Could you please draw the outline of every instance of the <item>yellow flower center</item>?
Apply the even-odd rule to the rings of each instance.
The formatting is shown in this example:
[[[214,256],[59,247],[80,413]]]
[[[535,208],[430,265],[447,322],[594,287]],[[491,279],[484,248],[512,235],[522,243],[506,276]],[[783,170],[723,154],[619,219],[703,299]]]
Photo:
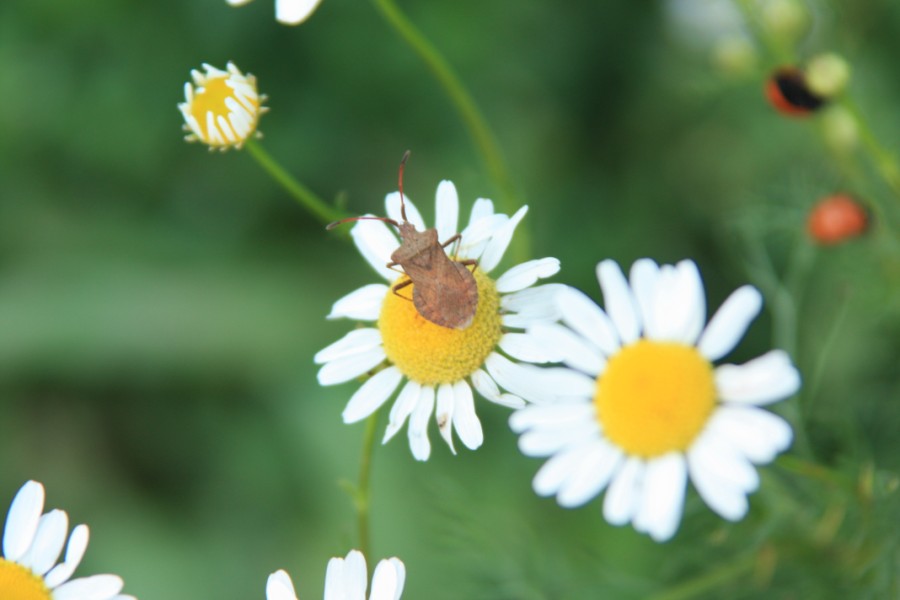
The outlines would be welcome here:
[[[703,428],[714,408],[717,399],[712,366],[694,347],[677,343],[657,342],[642,339],[622,349],[610,359],[604,372],[597,380],[594,402],[600,423],[606,436],[628,454],[648,458],[659,456],[672,451],[685,451]]]
[[[20,564],[0,558],[0,597],[4,600],[52,600],[51,592],[46,586],[42,578]]]
[[[235,111],[225,103],[227,98],[232,98],[241,108],[239,112],[250,119],[250,131],[234,131],[237,138],[242,140],[255,130],[260,108],[259,97],[251,97],[244,95],[240,97],[235,93],[234,84],[228,75],[206,79],[201,91],[196,91],[190,106],[190,113],[196,120],[199,130],[198,135],[206,143],[212,145],[230,145],[229,137],[221,135],[211,135],[208,124],[208,114],[212,113],[215,122],[215,127],[220,130],[222,126],[218,122],[219,117],[224,118],[229,124],[229,128],[234,129],[228,117]]]
[[[500,299],[494,283],[482,270],[476,269],[474,274],[478,289],[479,298],[475,316],[470,326],[461,330],[444,327],[430,322],[419,314],[411,300],[413,284],[398,291],[399,296],[389,289],[383,304],[378,324],[382,336],[385,353],[391,362],[411,380],[424,385],[433,385],[459,381],[481,367],[489,354],[496,347],[501,335]]]

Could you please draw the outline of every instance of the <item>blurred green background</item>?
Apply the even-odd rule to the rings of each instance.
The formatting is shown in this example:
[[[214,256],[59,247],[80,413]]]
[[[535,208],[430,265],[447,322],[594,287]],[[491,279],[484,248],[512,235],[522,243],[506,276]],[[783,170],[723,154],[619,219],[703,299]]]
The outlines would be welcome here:
[[[344,554],[357,544],[353,506],[337,482],[356,478],[363,425],[343,426],[339,415],[356,384],[319,388],[311,356],[353,326],[324,319],[335,299],[377,278],[349,245],[330,235],[262,172],[246,152],[210,153],[201,145],[183,143],[178,104],[191,68],[231,61],[255,75],[272,111],[262,118],[263,144],[290,172],[326,199],[344,202],[349,213],[382,212],[384,194],[395,189],[398,158],[411,148],[404,187],[428,216],[441,178],[456,182],[465,212],[477,197],[497,194],[449,101],[424,66],[365,1],[328,0],[298,29],[276,24],[271,0],[231,9],[223,0],[123,1],[5,0],[0,12],[0,507],[30,478],[45,482],[49,503],[92,527],[93,539],[80,573],[117,572],[140,600],[263,598],[267,573],[288,568],[303,599],[320,597],[327,558]],[[788,272],[798,255],[805,268],[802,286],[766,297],[794,320],[762,315],[730,360],[740,362],[778,345],[790,347],[807,383],[801,396],[778,406],[809,442],[763,472],[748,518],[730,525],[709,512],[691,490],[680,532],[667,545],[603,522],[599,500],[570,511],[532,493],[531,479],[541,462],[520,456],[504,409],[482,401],[477,406],[487,435],[483,449],[452,456],[432,427],[433,455],[425,465],[413,461],[403,435],[376,452],[373,480],[373,561],[397,554],[408,566],[406,598],[520,600],[570,598],[888,598],[898,594],[897,503],[900,325],[897,199],[858,151],[836,158],[823,146],[817,120],[791,121],[776,114],[762,99],[762,78],[778,61],[761,49],[756,69],[729,75],[709,59],[725,27],[704,4],[686,20],[683,3],[507,0],[403,1],[401,6],[458,71],[492,124],[528,213],[533,257],[558,256],[564,268],[555,280],[578,286],[600,299],[592,268],[601,259],[696,259],[705,278],[711,310],[746,281],[762,285],[768,255],[775,274]],[[898,144],[900,5],[884,0],[807,4],[812,24],[795,45],[802,57],[831,49],[845,55],[855,67],[851,92],[876,134],[893,152]],[[882,208],[868,238],[825,251],[811,247],[803,232],[806,211],[817,197],[842,189]]]

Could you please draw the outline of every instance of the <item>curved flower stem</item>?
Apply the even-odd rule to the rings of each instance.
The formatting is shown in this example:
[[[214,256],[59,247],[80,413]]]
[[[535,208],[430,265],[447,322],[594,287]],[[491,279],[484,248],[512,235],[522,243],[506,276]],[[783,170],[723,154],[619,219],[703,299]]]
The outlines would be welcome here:
[[[900,197],[900,169],[896,156],[882,146],[860,110],[849,96],[845,95],[842,102],[843,105],[855,119],[863,146],[870,156],[878,172],[896,196]]]
[[[370,532],[369,521],[371,465],[375,447],[375,434],[378,417],[377,411],[367,419],[363,439],[360,464],[359,479],[354,499],[356,508],[359,533],[359,550],[367,557],[371,556],[370,551]]]
[[[331,206],[295,179],[254,139],[250,139],[244,144],[248,151],[264,170],[276,180],[294,199],[299,205],[307,210],[326,225],[345,217],[345,213]]]
[[[723,585],[733,581],[753,571],[758,557],[754,554],[747,554],[730,562],[709,569],[700,576],[676,585],[661,593],[656,594],[650,597],[651,600],[686,600],[691,598],[706,597],[709,592]]]
[[[500,193],[499,202],[504,211],[512,215],[520,206],[513,183],[495,137],[472,97],[448,62],[397,6],[394,0],[371,0],[384,18],[423,61],[441,85],[462,119],[487,170],[489,176],[497,187]],[[524,260],[528,254],[528,241],[524,231],[520,230],[513,241],[514,249],[517,259]]]

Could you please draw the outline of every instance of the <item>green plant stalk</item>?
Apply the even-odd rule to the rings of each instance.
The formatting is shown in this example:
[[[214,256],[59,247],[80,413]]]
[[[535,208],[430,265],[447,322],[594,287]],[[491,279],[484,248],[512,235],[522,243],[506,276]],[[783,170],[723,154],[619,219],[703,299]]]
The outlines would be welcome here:
[[[472,97],[448,62],[404,14],[393,0],[372,0],[376,8],[388,23],[424,62],[442,87],[459,114],[469,133],[491,179],[497,187],[500,193],[499,201],[502,209],[511,215],[520,207],[521,203],[517,198],[515,188],[494,135]],[[528,235],[521,227],[513,241],[514,251],[518,260],[525,260],[528,256]]]
[[[354,501],[356,509],[359,534],[359,549],[367,558],[371,556],[370,551],[370,534],[369,513],[371,497],[371,478],[372,458],[374,454],[378,416],[377,411],[367,419],[363,438],[358,485],[357,486]],[[371,565],[371,557],[367,562]]]
[[[756,564],[756,556],[751,553],[735,560],[711,569],[700,576],[674,586],[663,592],[651,596],[649,600],[686,600],[691,598],[706,597],[708,593],[720,586],[735,580],[752,571]]]
[[[251,138],[244,143],[248,151],[263,169],[285,189],[298,204],[312,214],[326,225],[345,217],[346,214],[328,204],[306,187],[295,179],[261,146],[257,140]]]
[[[891,189],[894,194],[900,197],[900,167],[895,156],[881,145],[862,113],[849,96],[845,96],[842,102],[843,106],[851,113],[856,123],[864,149],[868,152],[878,172]]]

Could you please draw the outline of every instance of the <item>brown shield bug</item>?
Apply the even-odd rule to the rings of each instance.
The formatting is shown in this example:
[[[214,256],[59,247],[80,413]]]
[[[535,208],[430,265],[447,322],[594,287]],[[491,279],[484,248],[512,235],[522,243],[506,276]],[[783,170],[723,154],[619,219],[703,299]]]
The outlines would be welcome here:
[[[477,259],[455,260],[446,253],[445,248],[461,239],[461,235],[457,233],[444,242],[440,242],[435,227],[419,232],[408,220],[406,215],[402,183],[404,166],[410,154],[408,150],[402,158],[399,169],[399,183],[402,223],[386,217],[352,217],[334,222],[326,226],[328,230],[344,223],[365,219],[381,220],[397,228],[402,243],[392,254],[389,269],[399,265],[408,278],[392,287],[393,294],[408,299],[397,292],[408,285],[414,285],[412,301],[418,313],[427,320],[441,326],[454,329],[465,329],[472,323],[478,305],[478,289],[473,273],[467,266],[477,267]]]

